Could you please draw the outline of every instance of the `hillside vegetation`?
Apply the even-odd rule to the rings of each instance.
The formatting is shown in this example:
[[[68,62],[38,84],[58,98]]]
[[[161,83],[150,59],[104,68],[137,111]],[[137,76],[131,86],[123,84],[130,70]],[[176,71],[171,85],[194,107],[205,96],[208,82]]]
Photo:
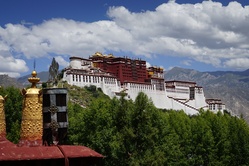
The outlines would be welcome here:
[[[205,166],[210,165],[229,165],[233,166],[242,165],[249,165],[249,126],[243,119],[220,113],[214,114],[208,111],[200,111],[200,114],[196,116],[188,116],[183,111],[165,110],[157,109],[144,93],[140,93],[135,101],[125,100],[124,97],[111,99],[102,93],[101,89],[97,89],[93,86],[85,88],[81,88],[73,86],[65,85],[69,92],[68,113],[69,121],[68,144],[81,145],[87,146],[106,156],[103,162],[104,165],[185,165],[201,165]],[[11,141],[17,142],[19,138],[19,133],[21,117],[21,110],[22,98],[18,88],[9,87],[0,89],[0,95],[4,95],[8,94],[9,98],[6,100],[5,107],[8,137]]]
[[[71,86],[66,83],[62,85],[64,86],[63,87],[68,89],[68,96],[69,102],[74,103],[72,104],[77,104],[84,108],[85,107],[89,107],[92,102],[98,98],[109,98],[108,96],[104,94],[100,88],[96,88],[96,86],[91,85],[91,86],[83,88],[76,86]]]

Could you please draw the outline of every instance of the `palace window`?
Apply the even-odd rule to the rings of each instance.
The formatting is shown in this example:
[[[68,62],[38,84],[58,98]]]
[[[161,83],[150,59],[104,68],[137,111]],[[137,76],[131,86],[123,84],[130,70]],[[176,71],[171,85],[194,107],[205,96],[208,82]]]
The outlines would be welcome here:
[[[191,100],[195,99],[195,87],[190,87],[190,100]]]

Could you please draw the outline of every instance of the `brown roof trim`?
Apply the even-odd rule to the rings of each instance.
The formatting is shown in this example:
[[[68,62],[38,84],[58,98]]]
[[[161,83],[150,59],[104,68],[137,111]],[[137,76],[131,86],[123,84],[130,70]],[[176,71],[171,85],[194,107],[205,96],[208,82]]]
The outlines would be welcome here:
[[[89,59],[87,59],[79,57],[77,57],[73,56],[69,58],[70,60],[75,59],[83,60],[88,61],[92,61]]]
[[[170,81],[165,81],[165,83],[177,82],[181,83],[185,83],[198,84],[196,82],[188,81],[174,80],[168,80]]]

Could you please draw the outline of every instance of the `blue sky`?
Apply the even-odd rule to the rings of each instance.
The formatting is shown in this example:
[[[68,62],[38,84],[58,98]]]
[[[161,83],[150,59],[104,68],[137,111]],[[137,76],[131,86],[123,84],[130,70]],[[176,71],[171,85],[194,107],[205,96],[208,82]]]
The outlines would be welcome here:
[[[236,1],[220,0],[215,1],[189,0],[100,0],[82,1],[84,0],[44,0],[40,1],[36,0],[24,0],[20,1],[13,0],[1,1],[0,10],[0,74],[7,74],[13,77],[17,77],[30,74],[33,69],[34,59],[36,62],[36,72],[47,71],[53,57],[55,57],[61,69],[68,66],[69,56],[78,56],[86,58],[98,51],[107,54],[111,53],[117,56],[128,56],[132,58],[140,58],[147,61],[151,65],[164,67],[166,71],[175,66],[203,71],[230,70],[245,70],[249,68],[249,1],[245,0]]]

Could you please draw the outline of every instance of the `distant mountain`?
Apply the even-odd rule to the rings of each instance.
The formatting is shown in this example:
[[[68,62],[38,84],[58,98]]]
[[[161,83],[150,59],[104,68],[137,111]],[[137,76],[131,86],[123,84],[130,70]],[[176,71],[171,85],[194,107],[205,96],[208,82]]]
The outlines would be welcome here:
[[[175,67],[165,73],[165,80],[173,80],[192,81],[196,82],[198,85],[203,87],[206,98],[217,98],[221,99],[226,106],[227,110],[231,111],[236,114],[239,115],[243,114],[244,118],[249,122],[249,69],[241,72],[237,71],[225,71],[205,72],[201,72],[194,70]]]
[[[0,86],[7,87],[12,86],[20,88],[23,88],[31,84],[28,82],[28,78],[31,77],[31,73],[30,75],[23,76],[19,78],[15,79],[17,78],[12,78],[5,74],[6,75],[0,75]],[[41,73],[37,73],[37,77],[39,77],[40,78],[40,82],[45,82],[47,81],[49,76],[49,72],[39,72]]]
[[[50,72],[46,72],[45,71],[37,73],[37,77],[41,78],[40,79],[40,82],[44,82],[48,81],[49,73]],[[17,79],[17,81],[23,85],[24,86],[31,84],[28,82],[28,78],[31,77],[31,73],[30,75],[23,76]]]
[[[5,74],[4,75],[0,75],[0,86],[4,87],[8,87],[12,86],[20,88],[22,88],[22,84],[18,82],[15,78],[12,78]]]
[[[230,74],[229,73],[231,74],[243,76],[249,76],[249,69],[248,69],[244,71],[222,71],[208,72],[212,74],[212,75],[219,76],[226,74]]]

